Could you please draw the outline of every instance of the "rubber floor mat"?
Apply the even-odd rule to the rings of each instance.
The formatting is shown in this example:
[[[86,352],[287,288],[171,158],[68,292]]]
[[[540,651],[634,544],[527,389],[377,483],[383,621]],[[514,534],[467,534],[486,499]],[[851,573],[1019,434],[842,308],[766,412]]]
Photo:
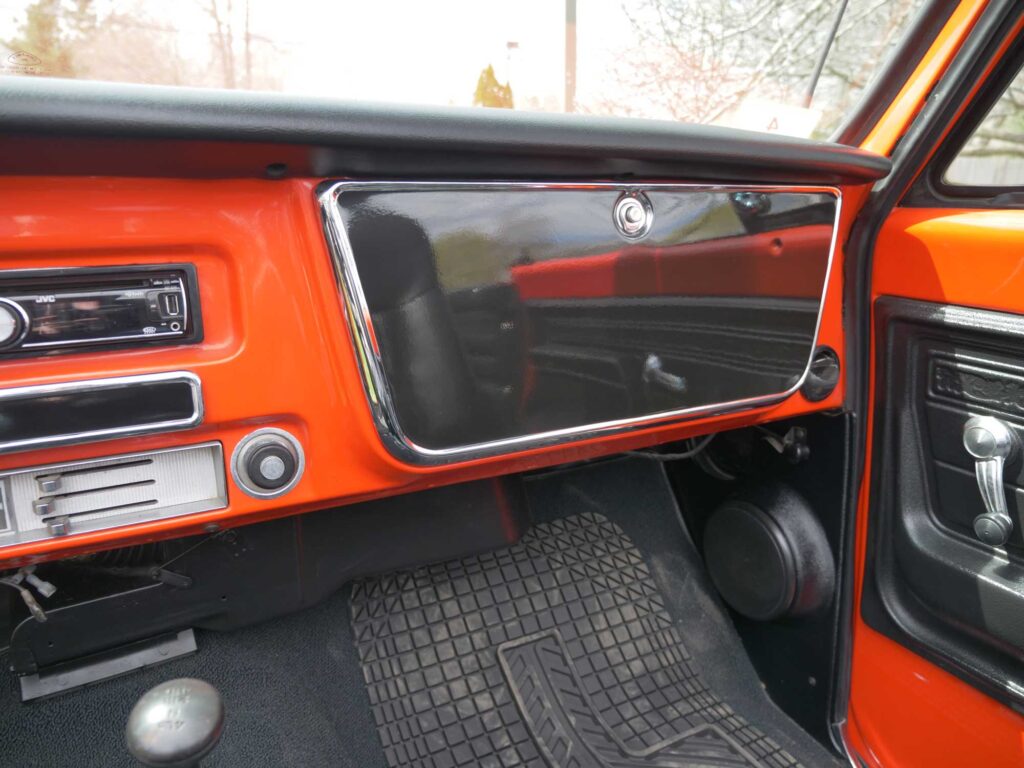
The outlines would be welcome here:
[[[639,551],[617,525],[598,514],[587,513],[534,526],[517,545],[496,552],[361,581],[354,586],[350,602],[354,635],[378,730],[389,765],[446,768],[466,765],[571,768],[589,766],[684,768],[735,766],[797,766],[797,761],[761,731],[743,721],[700,680]]]

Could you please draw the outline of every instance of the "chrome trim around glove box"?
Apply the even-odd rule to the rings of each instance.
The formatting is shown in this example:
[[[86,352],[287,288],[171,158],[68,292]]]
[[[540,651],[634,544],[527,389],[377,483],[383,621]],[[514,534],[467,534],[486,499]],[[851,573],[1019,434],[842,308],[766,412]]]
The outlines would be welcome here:
[[[745,410],[780,402],[798,391],[806,378],[818,339],[827,287],[834,258],[842,198],[840,190],[832,186],[734,185],[656,183],[610,183],[454,182],[418,181],[396,182],[342,181],[320,189],[318,199],[327,240],[365,393],[377,431],[388,451],[397,458],[412,465],[442,465],[570,442],[618,434],[698,417]],[[618,191],[625,195],[662,192],[759,193],[816,193],[835,197],[835,211],[831,234],[813,334],[807,349],[807,362],[798,378],[784,390],[757,396],[649,413],[633,418],[615,419],[464,445],[434,448],[418,444],[410,438],[400,423],[392,388],[385,371],[383,358],[339,200],[344,192],[362,193],[423,191],[558,190]]]

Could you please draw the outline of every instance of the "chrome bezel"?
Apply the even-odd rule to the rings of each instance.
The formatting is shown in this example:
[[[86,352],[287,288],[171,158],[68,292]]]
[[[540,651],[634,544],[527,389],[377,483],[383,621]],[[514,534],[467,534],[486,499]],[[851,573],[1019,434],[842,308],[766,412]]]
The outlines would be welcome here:
[[[808,374],[818,341],[826,294],[834,259],[842,201],[841,191],[834,186],[796,185],[730,185],[669,183],[627,184],[608,182],[581,183],[563,182],[538,182],[338,181],[320,191],[318,197],[327,242],[334,266],[335,274],[366,397],[376,429],[386,448],[393,456],[411,465],[434,466],[489,457],[643,429],[696,417],[734,412],[775,404],[798,392]],[[593,190],[615,190],[634,195],[648,191],[702,191],[724,193],[751,191],[832,194],[836,200],[835,217],[813,338],[809,346],[807,363],[796,383],[783,392],[725,402],[659,412],[638,417],[601,422],[447,448],[429,448],[416,444],[404,432],[400,424],[353,253],[338,203],[339,196],[346,191],[364,192],[510,190],[537,190],[558,189]]]
[[[30,327],[30,319],[24,308],[18,303],[6,298],[0,297],[0,304],[13,308],[15,312],[21,320],[22,325],[21,332],[6,342],[0,344],[0,351],[11,349],[18,346],[27,335]]]
[[[149,334],[142,332],[131,332],[123,334],[82,339],[68,339],[49,341],[36,341],[25,344],[21,343],[28,334],[31,320],[23,306],[16,301],[5,297],[0,297],[0,302],[13,305],[23,317],[24,329],[18,340],[4,345],[0,345],[0,352],[9,352],[58,349],[126,342],[160,339],[165,340],[187,336],[190,330],[189,297],[186,282],[180,278],[175,278],[177,292],[182,303],[182,315],[179,329],[157,332]],[[4,270],[2,275],[18,277],[18,273],[29,272],[41,274],[51,272],[59,275],[66,270],[62,267],[41,269]],[[63,291],[61,296],[85,296],[106,293],[106,291]]]
[[[187,370],[161,373],[127,376],[0,389],[0,410],[6,401],[67,393],[132,387],[141,384],[169,382],[181,382],[189,385],[192,397],[193,413],[187,418],[144,423],[114,428],[68,433],[41,438],[0,441],[0,454],[125,437],[143,435],[187,429],[197,426],[203,421],[204,413],[201,379]]]
[[[305,457],[303,448],[299,440],[289,432],[276,428],[261,428],[248,434],[239,441],[232,453],[230,467],[232,478],[238,488],[251,497],[259,499],[271,499],[279,497],[291,491],[302,478],[305,467]],[[262,438],[283,446],[293,455],[296,463],[295,474],[289,482],[279,488],[269,490],[261,488],[252,483],[245,466],[246,458]]]
[[[213,450],[216,480],[214,495],[205,500],[188,502],[183,504],[141,508],[111,517],[84,522],[72,516],[72,531],[58,538],[71,538],[81,534],[117,529],[144,523],[173,519],[223,509],[227,506],[227,486],[223,461],[223,446],[218,440],[208,442],[121,454],[104,455],[87,459],[21,467],[0,472],[0,498],[3,502],[8,524],[6,528],[0,529],[0,550],[6,547],[57,538],[42,528],[26,532],[17,529],[14,524],[14,515],[6,495],[7,479],[13,476],[27,473],[38,474],[57,471],[72,472],[110,463],[150,458],[157,455],[186,452],[209,448]]]
[[[621,237],[632,242],[643,239],[650,232],[653,225],[654,215],[653,207],[646,195],[641,192],[624,192],[614,204],[612,216],[614,224]],[[626,210],[633,207],[638,207],[642,215],[639,225],[634,231],[630,231],[628,219],[626,217]]]

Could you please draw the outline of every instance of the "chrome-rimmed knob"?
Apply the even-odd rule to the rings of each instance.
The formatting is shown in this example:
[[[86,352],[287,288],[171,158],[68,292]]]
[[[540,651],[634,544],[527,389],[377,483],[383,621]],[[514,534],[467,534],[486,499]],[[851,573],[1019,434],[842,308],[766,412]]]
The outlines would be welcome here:
[[[29,328],[30,320],[24,308],[15,302],[4,298],[0,298],[0,350],[14,347],[24,338]]]
[[[617,229],[622,236],[629,239],[638,239],[643,237],[650,231],[654,216],[653,209],[648,198],[642,193],[625,193],[617,200],[613,210],[613,220]]]
[[[296,437],[284,430],[273,428],[263,428],[248,434],[240,441],[233,451],[230,464],[232,476],[237,486],[249,496],[261,499],[275,498],[289,492],[301,479],[305,465],[305,457],[302,445]]]
[[[1011,428],[1000,419],[990,416],[973,416],[965,423],[963,431],[963,443],[966,450],[975,460],[975,475],[986,511],[975,518],[973,527],[978,540],[993,546],[1004,546],[1013,530],[1013,522],[1008,512],[1004,487],[1004,470],[1006,462],[1019,451],[1018,440]]]

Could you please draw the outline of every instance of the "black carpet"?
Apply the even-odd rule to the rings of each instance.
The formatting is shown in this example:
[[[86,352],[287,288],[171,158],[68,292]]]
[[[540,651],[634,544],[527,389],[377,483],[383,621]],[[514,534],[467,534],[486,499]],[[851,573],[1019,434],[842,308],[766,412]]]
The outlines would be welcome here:
[[[198,654],[49,699],[21,705],[16,677],[4,674],[0,690],[0,766],[15,768],[105,768],[109,766],[138,766],[124,748],[123,731],[127,716],[138,697],[153,685],[175,677],[196,677],[212,683],[223,695],[226,711],[225,731],[220,745],[203,763],[204,768],[308,767],[371,768],[385,765],[350,633],[347,588],[321,605],[286,618],[231,633],[197,632]]]
[[[709,584],[698,555],[679,522],[673,498],[660,466],[640,459],[605,462],[536,476],[527,485],[535,528],[531,536],[569,525],[567,518],[591,520],[625,565],[598,569],[582,563],[580,585],[629,574],[628,598],[615,598],[603,618],[579,600],[522,609],[538,623],[516,637],[487,636],[488,647],[501,648],[494,667],[474,669],[475,653],[465,653],[441,634],[417,649],[417,661],[426,685],[428,668],[474,688],[457,713],[470,745],[477,736],[473,719],[489,733],[487,751],[470,759],[470,765],[508,765],[509,747],[530,742],[565,766],[565,744],[578,755],[594,754],[613,765],[656,764],[668,768],[699,754],[748,766],[753,759],[771,765],[839,766],[838,762],[767,699],[728,617]],[[365,684],[349,618],[349,588],[321,605],[286,618],[232,633],[199,632],[199,654],[52,699],[22,705],[14,675],[4,675],[0,688],[0,766],[93,767],[134,765],[123,747],[123,725],[134,702],[149,686],[174,677],[199,677],[221,689],[227,707],[224,741],[203,765],[213,768],[273,766],[352,766],[376,768],[388,765],[378,728],[382,702],[436,715],[440,727],[444,700],[415,698],[409,688],[397,646],[382,653],[400,666],[396,669],[380,665]],[[491,711],[501,718],[511,710],[489,707],[495,684],[511,679],[519,681],[507,688],[516,703],[511,711],[532,713],[496,727]],[[516,564],[506,577],[510,587],[543,577],[518,571],[536,558],[514,558],[514,547],[485,557]],[[386,738],[391,764],[416,764],[410,755],[395,751],[416,741],[398,727]],[[457,753],[439,726],[424,738],[428,755]],[[631,663],[654,654],[662,673],[644,684]],[[563,606],[571,621],[589,622],[596,633],[561,631],[566,625]],[[465,567],[465,560],[422,569],[432,577]],[[565,723],[561,753],[551,748],[549,729]],[[622,637],[624,626],[645,628],[637,638]],[[397,616],[408,615],[405,606],[380,603]],[[571,723],[563,704],[581,690],[587,695],[571,702]],[[505,627],[503,614],[517,603],[493,606]],[[488,582],[487,589],[471,589],[474,599],[498,588]],[[559,709],[562,714],[544,723],[539,715]],[[432,628],[448,627],[458,617],[446,617]],[[401,624],[386,630],[397,644]],[[370,599],[364,583],[355,603]],[[602,765],[585,759],[577,765]],[[578,662],[590,658],[593,669]],[[650,755],[666,758],[650,764]]]

